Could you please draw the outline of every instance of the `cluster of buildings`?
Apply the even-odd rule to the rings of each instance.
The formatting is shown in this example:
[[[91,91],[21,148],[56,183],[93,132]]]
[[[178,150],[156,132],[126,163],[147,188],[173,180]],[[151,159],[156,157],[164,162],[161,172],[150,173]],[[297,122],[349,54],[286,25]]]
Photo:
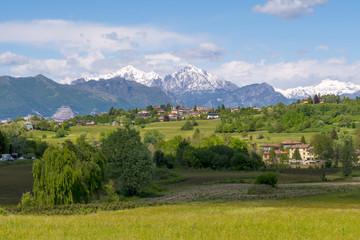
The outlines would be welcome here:
[[[316,164],[323,164],[325,160],[320,160],[315,158],[313,146],[296,141],[287,140],[279,144],[269,144],[261,145],[260,148],[263,152],[263,161],[267,164],[280,163],[282,159],[288,159],[289,164],[305,165]],[[297,149],[300,155],[301,159],[294,159],[294,154]],[[271,149],[274,149],[275,156],[271,156]]]
[[[205,114],[207,115],[206,119],[215,119],[219,118],[219,117],[218,113],[208,113],[213,110],[212,108],[198,107],[194,107],[190,108],[182,107],[173,108],[168,112],[161,108],[157,106],[153,108],[157,111],[156,112],[159,120],[162,121],[176,120],[185,119],[191,117],[200,117],[200,115]],[[150,117],[151,115],[150,111],[139,111],[137,115],[138,118],[143,118]]]

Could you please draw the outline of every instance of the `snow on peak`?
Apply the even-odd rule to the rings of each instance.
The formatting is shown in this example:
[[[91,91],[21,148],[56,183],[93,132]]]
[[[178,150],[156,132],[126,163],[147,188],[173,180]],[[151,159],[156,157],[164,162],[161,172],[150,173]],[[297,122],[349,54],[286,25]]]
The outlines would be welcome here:
[[[312,96],[316,94],[324,95],[329,94],[339,95],[346,94],[350,94],[360,90],[360,85],[355,84],[350,82],[343,82],[336,80],[327,79],[323,80],[319,83],[312,86],[304,87],[300,87],[289,89],[284,90],[280,89],[275,90],[281,93],[285,96],[285,97],[295,99],[303,98],[307,98],[308,96]]]
[[[185,92],[198,91],[215,91],[215,89],[229,89],[233,88],[234,84],[221,79],[218,77],[203,70],[191,65],[187,65],[182,69],[172,74],[165,77],[161,87],[166,91],[172,92],[176,94],[180,94]]]
[[[143,84],[147,86],[153,86],[154,84],[154,80],[159,79],[161,79],[160,75],[154,72],[149,72],[147,73],[137,69],[134,67],[129,65],[125,67],[124,67],[119,70],[115,72],[95,77],[91,77],[85,78],[86,81],[91,80],[96,80],[105,79],[105,80],[117,77],[120,77],[130,81],[135,81],[139,83]]]

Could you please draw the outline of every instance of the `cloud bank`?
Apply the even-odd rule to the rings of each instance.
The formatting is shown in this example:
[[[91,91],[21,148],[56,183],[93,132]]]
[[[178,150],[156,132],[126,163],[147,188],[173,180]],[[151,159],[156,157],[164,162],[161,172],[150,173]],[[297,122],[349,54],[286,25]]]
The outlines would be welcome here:
[[[308,14],[312,14],[314,11],[313,7],[319,5],[325,4],[329,0],[269,0],[263,5],[257,5],[253,7],[252,11],[254,12],[263,13],[279,17],[288,20],[298,18]]]

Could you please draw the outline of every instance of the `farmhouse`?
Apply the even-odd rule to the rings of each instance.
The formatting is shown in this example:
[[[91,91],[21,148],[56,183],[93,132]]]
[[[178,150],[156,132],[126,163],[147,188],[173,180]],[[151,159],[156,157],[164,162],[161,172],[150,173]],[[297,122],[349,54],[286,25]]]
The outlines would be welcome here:
[[[151,116],[150,112],[148,111],[141,111],[137,113],[137,117],[140,118],[145,118]]]
[[[298,145],[293,145],[289,147],[289,152],[291,159],[296,149],[298,149],[301,157],[301,160],[305,161],[308,160],[313,160],[315,159],[313,151],[313,147],[309,144],[296,144]]]
[[[274,148],[274,150],[280,150],[280,145],[278,144],[267,144],[265,145],[261,145],[260,148],[262,150],[265,152],[269,152],[273,146]]]
[[[218,113],[208,113],[207,119],[218,119],[219,117]]]
[[[282,143],[284,149],[285,149],[295,145],[303,144],[302,143],[297,141],[288,140],[283,142]]]
[[[275,159],[270,159],[270,152],[264,152],[263,155],[263,160],[266,164],[270,164],[279,163],[280,161],[280,159],[282,155],[287,156],[288,154],[287,152],[278,150],[275,150]]]

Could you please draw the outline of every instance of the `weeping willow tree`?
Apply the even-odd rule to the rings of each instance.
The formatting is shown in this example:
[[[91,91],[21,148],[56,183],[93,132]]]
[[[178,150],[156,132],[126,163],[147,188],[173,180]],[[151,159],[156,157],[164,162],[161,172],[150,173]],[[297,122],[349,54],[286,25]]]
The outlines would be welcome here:
[[[106,159],[100,151],[85,141],[85,137],[83,136],[76,140],[75,144],[68,140],[63,144],[62,148],[51,146],[45,152],[42,159],[36,160],[33,165],[34,186],[33,187],[34,199],[37,204],[42,205],[57,205],[77,203],[86,203],[90,201],[93,196],[97,194],[102,187],[106,180],[104,172]]]

